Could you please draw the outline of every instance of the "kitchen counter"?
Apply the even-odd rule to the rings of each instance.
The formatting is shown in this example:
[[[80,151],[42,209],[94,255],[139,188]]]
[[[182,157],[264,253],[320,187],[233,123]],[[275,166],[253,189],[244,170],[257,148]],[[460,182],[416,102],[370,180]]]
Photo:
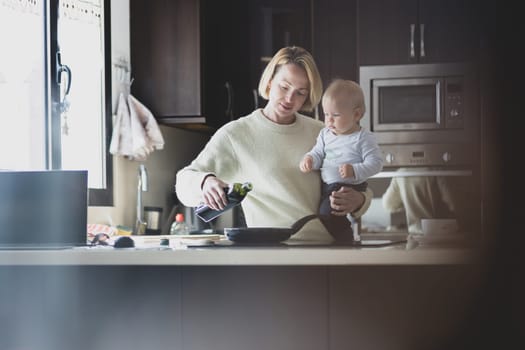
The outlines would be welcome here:
[[[55,250],[0,250],[0,298],[7,301],[0,306],[0,318],[7,327],[0,337],[11,349],[20,348],[93,350],[98,349],[254,349],[306,349],[347,349],[349,344],[362,349],[413,349],[415,344],[425,344],[428,340],[456,334],[458,322],[470,308],[470,299],[479,289],[483,266],[477,249],[454,247],[418,247],[410,250],[402,243],[397,245],[369,248],[330,246],[217,247],[167,248],[145,244],[135,248],[98,247]]]
[[[0,265],[153,265],[208,266],[212,265],[223,266],[328,266],[373,265],[435,265],[468,264],[478,262],[478,255],[477,250],[457,247],[443,248],[420,247],[413,249],[407,249],[406,244],[402,243],[393,246],[360,248],[354,247],[315,246],[309,247],[280,246],[270,247],[198,247],[174,249],[157,247],[129,248],[116,249],[111,247],[80,248],[57,250],[6,250],[0,251]]]

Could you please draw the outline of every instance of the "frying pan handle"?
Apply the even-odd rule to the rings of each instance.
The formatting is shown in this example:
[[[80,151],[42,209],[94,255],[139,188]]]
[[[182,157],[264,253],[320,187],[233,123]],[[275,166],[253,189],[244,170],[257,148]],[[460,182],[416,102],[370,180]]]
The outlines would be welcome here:
[[[293,224],[291,228],[292,234],[292,235],[299,231],[306,223],[314,219],[319,217],[319,215],[315,214],[311,214],[313,215],[308,215],[300,219]]]

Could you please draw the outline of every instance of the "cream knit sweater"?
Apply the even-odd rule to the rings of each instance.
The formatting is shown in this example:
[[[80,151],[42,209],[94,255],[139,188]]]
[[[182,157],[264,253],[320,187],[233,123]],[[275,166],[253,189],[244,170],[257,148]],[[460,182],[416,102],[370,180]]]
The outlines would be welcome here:
[[[267,119],[259,108],[247,116],[226,124],[215,133],[203,150],[191,164],[177,172],[176,191],[179,199],[185,206],[196,206],[202,202],[201,183],[206,175],[213,174],[227,183],[240,182],[252,182],[253,189],[242,203],[247,225],[251,227],[290,227],[297,219],[310,214],[317,213],[321,196],[321,179],[318,171],[305,174],[300,171],[299,164],[302,158],[314,145],[317,136],[323,125],[320,121],[298,114],[294,123],[289,125],[277,124]],[[319,220],[312,220],[294,238],[318,240],[331,240],[331,237]],[[366,198],[365,204],[354,216],[361,216],[370,204],[372,193],[369,189],[365,194]]]

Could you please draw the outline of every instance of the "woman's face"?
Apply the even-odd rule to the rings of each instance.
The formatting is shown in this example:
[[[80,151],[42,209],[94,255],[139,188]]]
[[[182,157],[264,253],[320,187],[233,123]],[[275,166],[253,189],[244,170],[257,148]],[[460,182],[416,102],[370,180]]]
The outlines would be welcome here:
[[[294,113],[298,111],[303,105],[307,99],[309,94],[309,81],[305,70],[296,64],[286,64],[281,67],[270,82],[269,101],[264,111],[267,116],[276,122],[293,122],[295,117]]]

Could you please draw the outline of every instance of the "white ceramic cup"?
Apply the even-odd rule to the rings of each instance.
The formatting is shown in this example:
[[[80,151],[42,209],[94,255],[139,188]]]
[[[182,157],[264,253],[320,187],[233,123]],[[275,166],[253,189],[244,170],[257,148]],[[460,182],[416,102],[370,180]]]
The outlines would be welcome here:
[[[428,235],[441,235],[452,234],[457,233],[458,229],[457,219],[421,219],[421,226],[423,234]]]

